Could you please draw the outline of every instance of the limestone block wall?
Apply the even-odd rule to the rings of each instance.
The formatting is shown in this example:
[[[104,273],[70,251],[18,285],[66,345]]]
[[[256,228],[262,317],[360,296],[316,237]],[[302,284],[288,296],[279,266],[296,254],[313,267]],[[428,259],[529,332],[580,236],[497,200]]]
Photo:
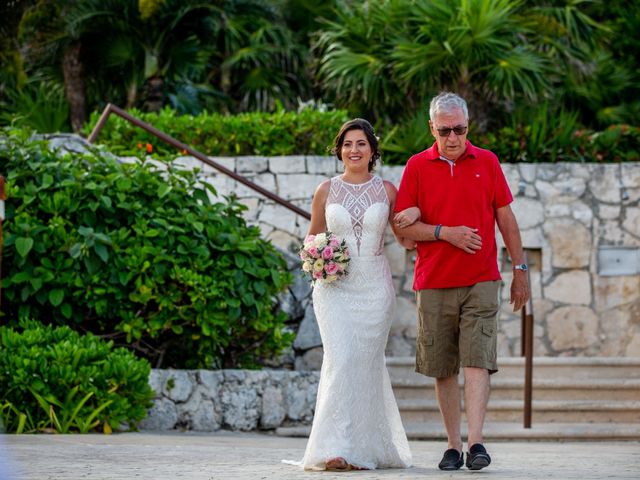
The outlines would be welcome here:
[[[196,431],[239,430],[274,429],[278,427],[311,423],[315,406],[319,377],[319,372],[304,372],[265,370],[261,371],[239,370],[163,370],[153,369],[149,381],[155,395],[152,408],[139,426],[142,430],[158,431],[179,429]]]
[[[512,206],[521,227],[524,246],[529,255],[535,320],[535,354],[545,356],[640,356],[640,278],[637,274],[620,276],[603,276],[599,274],[598,250],[602,245],[640,249],[640,163],[594,164],[559,163],[555,164],[504,164],[503,168],[515,198]],[[308,211],[314,190],[321,181],[341,172],[341,163],[333,157],[301,156],[212,158]],[[290,264],[296,270],[295,253],[308,227],[307,220],[263,197],[193,158],[183,157],[175,161],[185,166],[202,168],[202,179],[212,184],[222,196],[235,193],[248,208],[245,218],[262,229],[263,235],[281,249],[291,253]],[[415,351],[415,304],[412,286],[414,253],[398,247],[389,231],[385,249],[390,261],[397,294],[397,310],[387,348],[387,355],[412,355]],[[298,278],[288,297],[288,308],[303,320],[296,344],[298,369],[317,368],[321,356],[320,341],[309,297],[310,289]],[[511,267],[502,251],[502,239],[497,234],[504,284],[501,295],[504,300],[500,314],[499,355],[519,356],[520,318],[510,311],[508,303]],[[402,166],[383,166],[377,171],[382,177],[398,185],[403,171]]]

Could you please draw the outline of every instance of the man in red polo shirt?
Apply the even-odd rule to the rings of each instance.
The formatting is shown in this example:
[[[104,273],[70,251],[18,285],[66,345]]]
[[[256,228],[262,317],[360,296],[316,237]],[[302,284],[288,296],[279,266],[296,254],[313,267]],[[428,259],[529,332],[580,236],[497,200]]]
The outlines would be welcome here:
[[[397,213],[393,227],[398,235],[418,242],[414,281],[418,311],[416,371],[436,379],[436,394],[448,437],[448,447],[438,468],[445,470],[458,470],[464,462],[461,432],[460,392],[458,385],[459,367],[463,367],[465,382],[464,393],[468,432],[467,469],[478,470],[487,466],[492,460],[483,445],[482,431],[490,389],[489,375],[497,371],[496,352],[498,293],[500,282],[495,235],[496,221],[512,260],[514,270],[510,301],[517,312],[529,298],[529,289],[518,225],[510,206],[513,199],[496,155],[489,151],[474,146],[467,140],[468,110],[463,98],[445,91],[431,101],[429,125],[436,141],[432,147],[411,157],[405,167],[394,209],[399,212],[412,207],[419,207],[420,219],[407,227],[404,213]]]

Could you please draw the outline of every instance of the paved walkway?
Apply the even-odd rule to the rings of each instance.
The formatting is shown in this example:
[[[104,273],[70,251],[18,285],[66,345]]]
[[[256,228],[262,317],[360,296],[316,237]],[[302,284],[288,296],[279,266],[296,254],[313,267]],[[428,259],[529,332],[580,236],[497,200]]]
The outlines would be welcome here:
[[[55,480],[88,479],[96,480],[165,479],[213,480],[224,479],[293,479],[322,480],[347,478],[357,480],[390,479],[467,478],[472,475],[487,479],[555,479],[562,480],[581,479],[640,479],[640,442],[494,442],[486,444],[495,461],[488,468],[478,472],[470,472],[464,468],[456,472],[442,472],[436,468],[445,444],[441,442],[423,441],[410,441],[415,466],[408,469],[342,473],[324,472],[304,472],[297,467],[281,463],[281,459],[300,459],[307,441],[303,438],[286,438],[266,434],[221,432],[216,434],[171,433],[164,434],[134,433],[110,435],[0,435],[0,480],[6,480],[6,455],[19,471],[19,475],[7,477],[11,480]]]

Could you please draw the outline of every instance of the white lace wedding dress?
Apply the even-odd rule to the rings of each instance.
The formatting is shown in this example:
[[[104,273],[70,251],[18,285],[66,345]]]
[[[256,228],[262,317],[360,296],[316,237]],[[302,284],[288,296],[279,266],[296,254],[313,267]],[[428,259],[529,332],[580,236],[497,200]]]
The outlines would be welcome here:
[[[364,184],[348,184],[339,177],[332,178],[325,211],[328,230],[332,231],[337,237],[346,239],[351,257],[347,276],[333,283],[315,285],[313,292],[313,304],[323,342],[324,354],[313,425],[302,464],[305,469],[324,469],[327,459],[342,457],[350,464],[371,469],[378,468],[408,467],[411,463],[411,455],[387,371],[384,352],[395,306],[395,295],[388,262],[383,252],[384,234],[389,215],[389,201],[381,177],[374,176]]]

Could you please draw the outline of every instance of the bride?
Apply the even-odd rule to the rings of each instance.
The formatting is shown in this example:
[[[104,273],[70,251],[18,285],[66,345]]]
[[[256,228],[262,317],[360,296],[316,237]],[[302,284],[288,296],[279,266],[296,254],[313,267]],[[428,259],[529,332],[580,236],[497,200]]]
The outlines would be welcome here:
[[[339,239],[346,239],[351,259],[346,277],[331,283],[316,283],[313,292],[313,303],[324,347],[324,354],[314,419],[302,464],[305,469],[320,470],[349,470],[387,468],[405,468],[411,465],[411,455],[387,371],[384,352],[395,307],[395,294],[388,262],[383,252],[385,227],[391,219],[397,189],[390,183],[371,173],[379,156],[378,143],[371,124],[363,119],[355,119],[345,123],[337,134],[332,152],[344,163],[344,173],[320,184],[314,194],[309,235],[331,230]],[[407,249],[415,245],[409,239],[397,238]]]

